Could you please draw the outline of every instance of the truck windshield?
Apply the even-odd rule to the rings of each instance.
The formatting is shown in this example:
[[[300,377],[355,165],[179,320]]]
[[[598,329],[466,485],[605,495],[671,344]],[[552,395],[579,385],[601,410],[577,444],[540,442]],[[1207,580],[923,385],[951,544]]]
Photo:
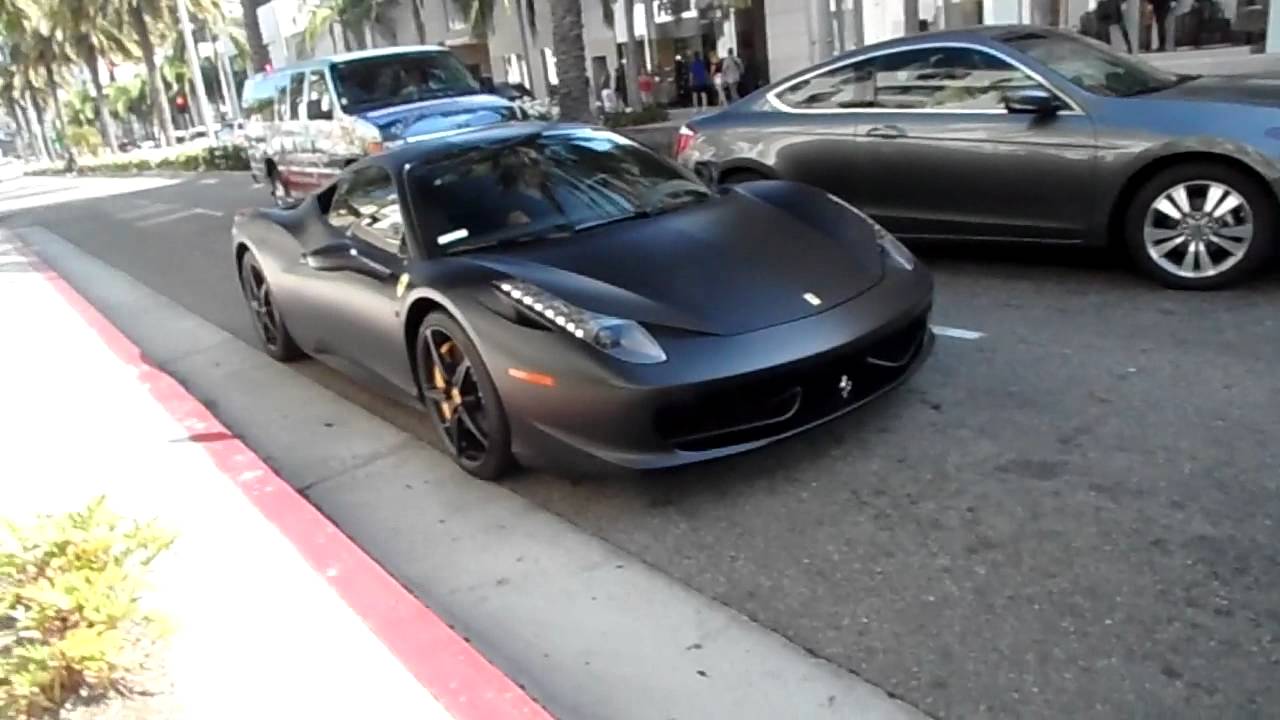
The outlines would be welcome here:
[[[463,65],[450,53],[441,51],[368,57],[334,64],[333,77],[339,103],[344,112],[356,113],[418,101],[480,92],[479,85]]]

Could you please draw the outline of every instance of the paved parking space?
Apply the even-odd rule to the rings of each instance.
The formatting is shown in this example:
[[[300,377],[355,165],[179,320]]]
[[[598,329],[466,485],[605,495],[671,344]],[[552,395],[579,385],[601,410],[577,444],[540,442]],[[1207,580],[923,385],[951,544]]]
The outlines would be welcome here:
[[[1263,716],[1280,698],[1274,678],[1280,659],[1280,569],[1277,565],[1277,434],[1280,280],[1273,276],[1236,291],[1207,294],[1174,293],[1149,285],[1107,255],[930,247],[923,252],[938,280],[937,325],[981,337],[942,336],[931,360],[906,386],[850,417],[749,456],[651,476],[581,477],[526,473],[511,480],[511,489],[938,717],[1128,717]],[[137,202],[224,213],[145,225],[108,211],[122,200],[81,201],[23,214],[22,223],[44,225],[240,337],[252,337],[233,276],[226,234],[235,208],[265,201],[266,191],[224,179],[214,187],[191,181],[129,194]],[[413,411],[370,394],[327,370],[306,362],[299,370],[404,427],[420,427]]]

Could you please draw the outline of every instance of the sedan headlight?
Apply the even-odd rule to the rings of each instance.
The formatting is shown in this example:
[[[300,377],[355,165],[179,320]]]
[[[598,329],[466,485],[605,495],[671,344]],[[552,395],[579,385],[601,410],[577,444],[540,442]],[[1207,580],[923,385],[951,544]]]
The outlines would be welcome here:
[[[549,326],[567,333],[620,360],[641,364],[663,363],[667,357],[659,344],[645,328],[635,321],[603,315],[579,308],[527,282],[516,280],[506,280],[494,283],[499,292],[523,310]]]
[[[885,253],[897,264],[908,271],[914,269],[916,262],[914,255],[889,231],[865,213],[844,200],[833,195],[828,194],[829,199],[865,220],[871,226],[877,242]]]

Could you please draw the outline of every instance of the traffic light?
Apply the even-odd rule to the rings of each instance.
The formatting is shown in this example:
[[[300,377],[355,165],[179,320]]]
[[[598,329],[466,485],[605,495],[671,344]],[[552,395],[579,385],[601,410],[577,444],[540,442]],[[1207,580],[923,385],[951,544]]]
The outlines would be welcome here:
[[[187,100],[184,94],[178,94],[175,99],[175,105],[179,111],[185,111],[187,107]]]

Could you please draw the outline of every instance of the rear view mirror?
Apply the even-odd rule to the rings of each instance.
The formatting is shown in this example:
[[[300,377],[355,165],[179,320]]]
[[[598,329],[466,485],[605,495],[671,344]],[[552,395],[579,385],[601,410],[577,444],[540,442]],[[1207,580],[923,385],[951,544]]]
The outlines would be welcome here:
[[[1023,88],[1007,91],[1004,96],[1004,102],[1007,112],[1025,114],[1048,115],[1056,113],[1062,108],[1056,96],[1043,88],[1037,87]]]

